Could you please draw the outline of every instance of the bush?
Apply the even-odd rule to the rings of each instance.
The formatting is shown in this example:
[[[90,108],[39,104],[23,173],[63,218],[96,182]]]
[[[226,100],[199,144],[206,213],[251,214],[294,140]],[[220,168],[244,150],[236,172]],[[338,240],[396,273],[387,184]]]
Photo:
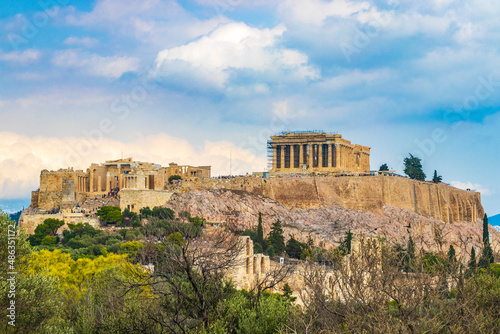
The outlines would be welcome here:
[[[254,246],[253,249],[255,254],[258,254],[263,253],[263,248],[261,244],[256,242],[255,244],[254,242]]]
[[[41,245],[55,245],[57,242],[57,238],[53,236],[48,236],[50,235],[46,236],[45,236],[41,242]]]
[[[131,241],[135,240],[137,236],[132,230],[128,230],[125,235],[125,240],[130,241]]]
[[[100,217],[102,221],[106,222],[107,223],[114,223],[118,226],[122,223],[123,217],[121,210],[119,207],[111,206],[102,206],[96,213],[96,215]]]
[[[274,246],[270,245],[267,249],[267,253],[269,257],[274,257],[275,255],[275,253]]]
[[[119,253],[121,248],[122,242],[118,241],[108,246],[108,248],[107,248],[109,252],[113,252],[113,253],[117,254]]]

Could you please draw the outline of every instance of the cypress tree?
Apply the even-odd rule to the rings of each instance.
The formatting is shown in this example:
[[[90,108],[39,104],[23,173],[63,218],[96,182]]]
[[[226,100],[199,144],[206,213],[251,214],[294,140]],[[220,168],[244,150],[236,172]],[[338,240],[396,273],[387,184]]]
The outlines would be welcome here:
[[[474,270],[476,269],[476,258],[474,246],[473,248],[472,246],[470,258],[468,265],[469,269]]]
[[[350,230],[347,233],[346,231],[345,246],[345,247],[347,254],[349,254],[351,253],[353,234]]]
[[[455,263],[456,261],[456,253],[454,248],[453,245],[450,244],[449,250],[447,256],[448,256],[448,260],[449,264]]]
[[[256,241],[263,246],[264,241],[263,232],[262,219],[262,215],[260,211],[259,214],[257,231],[257,236]]]
[[[483,243],[486,245],[487,242],[489,245],[489,237],[488,222],[488,218],[486,214],[485,213],[483,220]]]

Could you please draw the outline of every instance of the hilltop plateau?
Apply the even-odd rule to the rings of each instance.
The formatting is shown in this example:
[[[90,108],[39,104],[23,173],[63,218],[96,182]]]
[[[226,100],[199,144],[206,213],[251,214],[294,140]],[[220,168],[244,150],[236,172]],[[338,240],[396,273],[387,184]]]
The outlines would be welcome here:
[[[367,211],[346,208],[339,206],[322,206],[307,208],[294,207],[290,208],[275,200],[260,194],[256,194],[243,190],[194,188],[173,195],[164,205],[177,212],[188,211],[194,216],[203,217],[210,221],[225,221],[230,229],[239,230],[256,228],[259,212],[262,213],[264,233],[268,233],[273,222],[280,219],[284,225],[285,234],[293,236],[304,243],[310,234],[316,245],[328,248],[338,246],[345,233],[350,229],[356,236],[379,236],[395,242],[406,243],[409,236],[413,238],[418,248],[439,253],[444,253],[448,250],[449,244],[453,244],[459,255],[469,254],[471,246],[481,248],[482,226],[481,222],[456,221],[452,223],[443,222],[433,218],[420,215],[411,210],[405,208],[383,205],[377,214]],[[500,235],[494,228],[490,227],[490,233],[494,236],[493,249],[499,250],[498,240]]]

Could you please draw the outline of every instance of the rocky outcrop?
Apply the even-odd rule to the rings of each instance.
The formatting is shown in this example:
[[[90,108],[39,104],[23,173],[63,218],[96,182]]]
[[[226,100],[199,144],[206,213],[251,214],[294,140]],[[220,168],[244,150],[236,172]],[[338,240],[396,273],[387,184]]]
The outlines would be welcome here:
[[[232,179],[202,179],[190,182],[185,182],[180,185],[186,191],[193,187],[209,189],[221,189],[242,190],[273,199],[290,209],[314,209],[328,207],[340,207],[356,210],[368,211],[380,216],[384,215],[384,206],[398,207],[410,210],[421,216],[448,223],[465,221],[476,222],[484,216],[484,210],[481,204],[481,198],[478,192],[461,190],[442,183],[423,182],[395,176],[351,176],[341,177],[309,176],[285,176],[266,179],[251,177],[239,177]]]
[[[338,246],[346,231],[351,230],[358,236],[380,236],[394,242],[406,243],[410,234],[418,247],[429,251],[446,253],[450,244],[453,244],[458,254],[468,255],[472,246],[481,248],[482,224],[462,221],[451,224],[420,215],[409,209],[394,207],[386,205],[382,206],[380,214],[367,211],[349,209],[339,206],[330,206],[307,208],[289,208],[277,201],[262,195],[239,190],[197,188],[181,193],[175,193],[165,205],[177,212],[188,211],[194,216],[201,216],[210,221],[224,221],[233,229],[242,230],[256,227],[260,211],[262,215],[265,234],[269,232],[271,224],[278,219],[282,221],[286,235],[293,235],[304,243],[310,235],[317,246],[329,248]],[[493,246],[496,251],[500,251],[499,244],[500,234],[491,227],[490,232],[493,236]]]

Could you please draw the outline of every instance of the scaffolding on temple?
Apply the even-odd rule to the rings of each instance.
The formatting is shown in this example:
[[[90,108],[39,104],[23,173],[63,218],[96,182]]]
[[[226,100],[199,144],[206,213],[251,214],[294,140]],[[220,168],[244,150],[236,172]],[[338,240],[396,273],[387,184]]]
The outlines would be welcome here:
[[[286,131],[282,131],[276,134],[277,136],[284,135],[288,133],[297,134],[303,134],[316,133],[323,134],[321,133],[336,135],[334,134],[338,134],[338,132],[326,132],[322,130],[294,130],[296,131],[284,130]]]
[[[273,150],[272,139],[269,139],[267,142],[267,169],[268,171],[272,169],[273,167]]]

